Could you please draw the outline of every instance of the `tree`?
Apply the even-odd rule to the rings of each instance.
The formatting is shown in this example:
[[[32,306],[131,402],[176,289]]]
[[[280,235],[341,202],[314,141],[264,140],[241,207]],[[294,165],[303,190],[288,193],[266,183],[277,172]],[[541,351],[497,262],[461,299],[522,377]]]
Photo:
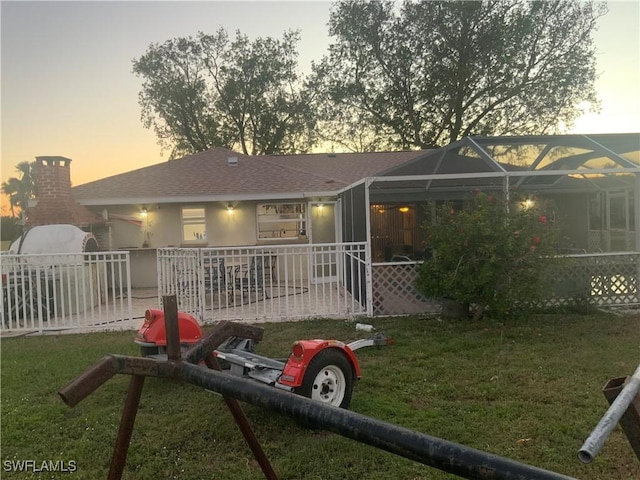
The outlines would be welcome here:
[[[431,298],[449,299],[466,306],[473,305],[474,319],[480,319],[487,310],[495,317],[510,315],[544,298],[545,288],[551,288],[553,284],[545,274],[552,265],[553,257],[557,252],[558,233],[553,205],[538,199],[531,205],[520,200],[508,199],[482,192],[478,192],[461,207],[450,202],[434,207],[437,222],[423,225],[428,244],[434,254],[419,267],[417,288]]]
[[[216,146],[239,149],[246,154],[264,154],[303,152],[310,148],[315,122],[310,99],[297,72],[297,56],[296,45],[299,39],[298,32],[286,32],[281,41],[270,38],[258,38],[252,41],[238,31],[233,42],[221,28],[214,36],[199,33],[197,37],[179,38],[167,41],[163,44],[152,44],[144,55],[133,62],[135,73],[144,79],[139,101],[142,108],[142,119],[147,128],[154,128],[160,144],[172,149],[172,157],[206,150]]]
[[[577,0],[528,1],[524,0],[442,1],[369,2],[361,0],[342,0],[332,9],[329,26],[335,41],[329,48],[329,52],[315,68],[310,84],[320,93],[319,98],[328,98],[322,113],[322,128],[336,143],[354,137],[353,129],[359,130],[358,139],[369,138],[370,147],[402,148],[429,148],[445,145],[467,135],[543,134],[558,132],[562,126],[568,127],[581,114],[583,105],[599,108],[594,87],[596,75],[592,34],[596,28],[596,19],[606,13],[606,6]],[[359,119],[357,124],[342,124],[345,116]]]
[[[18,223],[18,219],[14,216],[0,216],[0,241],[7,242],[13,241],[21,235],[22,227]]]
[[[8,196],[12,216],[16,217],[18,213],[24,212],[28,207],[29,200],[35,198],[36,194],[36,173],[35,162],[22,161],[16,166],[16,170],[19,174],[19,177],[10,177],[7,181],[2,183],[1,188],[3,193]],[[17,207],[20,212],[15,212]]]

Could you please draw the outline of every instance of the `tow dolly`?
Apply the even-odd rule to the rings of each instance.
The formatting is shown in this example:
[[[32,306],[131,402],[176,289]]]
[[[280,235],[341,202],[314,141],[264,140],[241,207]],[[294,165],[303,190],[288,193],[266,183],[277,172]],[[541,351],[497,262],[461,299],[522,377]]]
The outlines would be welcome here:
[[[394,341],[380,333],[376,333],[367,338],[356,340],[347,344],[337,340],[312,339],[295,341],[287,359],[270,358],[255,353],[256,342],[250,339],[237,337],[230,337],[212,353],[218,360],[222,368],[232,374],[252,379],[280,389],[292,392],[326,404],[342,408],[348,408],[350,402],[355,381],[361,379],[361,372],[358,360],[354,352],[363,347],[390,345]],[[135,337],[135,343],[140,345],[142,356],[166,356],[167,339],[164,318],[164,311],[157,309],[146,309],[144,322]],[[189,348],[203,338],[204,333],[196,318],[185,312],[177,312],[181,346]]]

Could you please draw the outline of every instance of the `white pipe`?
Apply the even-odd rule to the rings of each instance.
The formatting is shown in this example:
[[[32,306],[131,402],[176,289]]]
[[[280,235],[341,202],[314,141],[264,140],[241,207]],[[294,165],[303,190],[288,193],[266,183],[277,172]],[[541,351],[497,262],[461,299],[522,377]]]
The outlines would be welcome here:
[[[601,449],[606,439],[613,430],[633,400],[640,390],[640,364],[635,372],[628,380],[626,384],[584,443],[578,454],[579,460],[584,463],[590,463]]]

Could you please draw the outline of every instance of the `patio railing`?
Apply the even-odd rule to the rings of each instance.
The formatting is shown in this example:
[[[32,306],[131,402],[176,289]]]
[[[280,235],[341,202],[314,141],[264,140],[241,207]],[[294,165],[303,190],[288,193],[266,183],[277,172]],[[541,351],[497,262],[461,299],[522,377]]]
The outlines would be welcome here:
[[[2,293],[0,300],[1,331],[32,331],[41,333],[45,331],[84,328],[96,328],[101,329],[116,328],[132,318],[129,252],[101,252],[97,253],[57,254],[1,254]]]
[[[191,313],[204,322],[223,320],[295,320],[315,317],[344,318],[359,316],[419,314],[440,312],[440,304],[425,297],[415,289],[418,262],[404,261],[371,264],[367,243],[340,243],[316,245],[293,245],[229,248],[166,248],[158,250],[158,303],[163,295],[176,294],[180,309]],[[102,329],[131,328],[133,318],[129,251],[73,254],[1,255],[2,291],[0,298],[0,332],[41,332],[68,329]],[[554,288],[541,306],[546,307],[569,306],[640,306],[640,253],[572,254],[553,272]]]
[[[307,245],[286,245],[231,248],[158,248],[158,296],[176,295],[179,309],[190,313],[205,322],[220,320],[291,320],[315,317],[348,317],[370,314],[368,289],[367,267],[369,256],[367,244],[363,242]]]

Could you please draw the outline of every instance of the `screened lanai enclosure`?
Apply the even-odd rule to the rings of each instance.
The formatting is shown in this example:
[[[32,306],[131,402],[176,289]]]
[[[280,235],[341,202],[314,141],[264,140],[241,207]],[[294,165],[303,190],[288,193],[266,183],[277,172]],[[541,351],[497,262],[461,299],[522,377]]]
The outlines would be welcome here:
[[[529,204],[542,200],[553,204],[557,223],[560,227],[560,253],[572,257],[571,266],[558,273],[556,293],[547,303],[554,305],[579,301],[599,305],[640,304],[638,289],[640,273],[640,210],[638,203],[640,196],[640,134],[600,134],[588,136],[579,135],[496,137],[467,137],[446,147],[431,152],[377,177],[365,179],[342,193],[343,238],[348,241],[370,241],[373,265],[371,296],[376,313],[411,313],[422,311],[428,302],[413,288],[416,272],[410,266],[431,254],[422,225],[436,220],[427,205],[448,201],[463,205],[475,191],[498,192]]]

